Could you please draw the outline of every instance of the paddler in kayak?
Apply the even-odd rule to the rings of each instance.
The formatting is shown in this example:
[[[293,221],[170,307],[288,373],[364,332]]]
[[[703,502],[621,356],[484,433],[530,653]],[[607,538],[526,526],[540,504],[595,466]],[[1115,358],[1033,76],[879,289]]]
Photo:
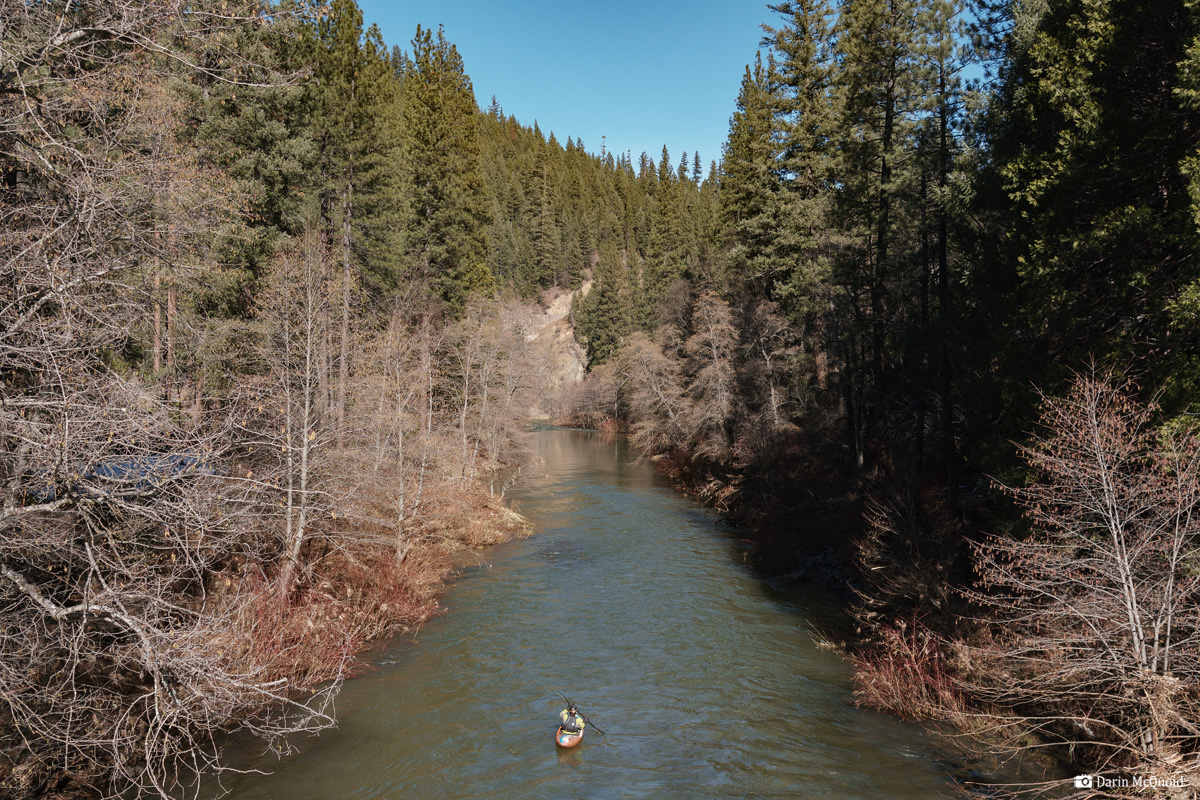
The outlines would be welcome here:
[[[560,712],[560,721],[563,732],[574,735],[583,732],[586,722],[573,703],[568,702],[567,708]]]

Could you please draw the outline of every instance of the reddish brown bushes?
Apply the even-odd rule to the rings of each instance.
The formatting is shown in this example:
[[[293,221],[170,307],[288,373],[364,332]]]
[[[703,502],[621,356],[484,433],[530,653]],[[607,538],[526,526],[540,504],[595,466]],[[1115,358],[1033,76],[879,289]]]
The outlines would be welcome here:
[[[914,618],[910,621],[902,620],[879,630],[875,646],[866,652],[853,656],[856,701],[859,705],[888,711],[911,719],[943,719],[965,713],[966,705],[963,695],[949,671],[943,657],[940,639]]]
[[[388,549],[370,556],[364,554],[361,559],[339,555],[328,560],[319,573],[295,588],[291,595],[284,599],[276,588],[256,576],[253,599],[245,605],[237,620],[244,644],[242,656],[247,663],[272,664],[271,679],[286,679],[291,688],[303,691],[346,674],[353,656],[377,640],[423,623],[436,610],[435,587],[440,585],[446,571],[444,560],[422,555],[398,565]]]

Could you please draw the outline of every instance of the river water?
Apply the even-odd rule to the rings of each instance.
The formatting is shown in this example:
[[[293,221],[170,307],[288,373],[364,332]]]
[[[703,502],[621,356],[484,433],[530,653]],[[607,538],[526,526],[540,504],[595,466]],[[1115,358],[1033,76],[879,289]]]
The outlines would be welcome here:
[[[251,763],[274,774],[224,778],[234,800],[530,798],[771,798],[940,798],[953,793],[917,726],[852,707],[847,671],[838,654],[816,648],[810,630],[835,618],[837,601],[817,591],[772,589],[742,565],[737,535],[720,527],[708,511],[675,493],[619,439],[582,431],[547,430],[534,433],[537,461],[525,470],[525,487],[515,494],[519,509],[535,526],[535,536],[483,551],[484,563],[467,568],[443,598],[449,612],[434,619],[411,640],[391,644],[370,675],[347,683],[338,701],[339,728],[305,743],[295,755]],[[561,704],[556,689],[570,697],[607,735],[591,730],[574,750],[556,749],[552,733]]]

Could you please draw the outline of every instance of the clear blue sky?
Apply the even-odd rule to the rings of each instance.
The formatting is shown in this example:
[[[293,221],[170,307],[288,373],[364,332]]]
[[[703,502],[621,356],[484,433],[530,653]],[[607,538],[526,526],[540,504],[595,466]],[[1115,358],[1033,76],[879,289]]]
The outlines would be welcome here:
[[[587,150],[598,153],[604,135],[610,152],[632,151],[634,163],[644,150],[657,162],[665,143],[676,166],[682,153],[700,151],[706,173],[710,160],[719,160],[745,65],[752,62],[762,33],[759,25],[774,18],[761,0],[698,0],[682,2],[667,0],[616,0],[603,4],[526,0],[505,3],[494,0],[406,0],[402,2],[359,0],[365,27],[377,22],[389,47],[395,43],[408,51],[417,25],[435,28],[444,23],[446,38],[458,48],[474,86],[477,102],[486,108],[494,94],[504,110],[528,126],[536,120],[544,134],[582,139]]]

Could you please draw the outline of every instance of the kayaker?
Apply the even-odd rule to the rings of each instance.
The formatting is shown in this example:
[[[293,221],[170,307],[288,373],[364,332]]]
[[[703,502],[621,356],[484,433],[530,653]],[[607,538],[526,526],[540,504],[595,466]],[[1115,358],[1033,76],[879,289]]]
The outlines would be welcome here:
[[[583,717],[579,714],[577,709],[573,703],[569,703],[567,707],[560,713],[560,719],[562,728],[564,732],[574,734],[582,731],[586,723]]]

